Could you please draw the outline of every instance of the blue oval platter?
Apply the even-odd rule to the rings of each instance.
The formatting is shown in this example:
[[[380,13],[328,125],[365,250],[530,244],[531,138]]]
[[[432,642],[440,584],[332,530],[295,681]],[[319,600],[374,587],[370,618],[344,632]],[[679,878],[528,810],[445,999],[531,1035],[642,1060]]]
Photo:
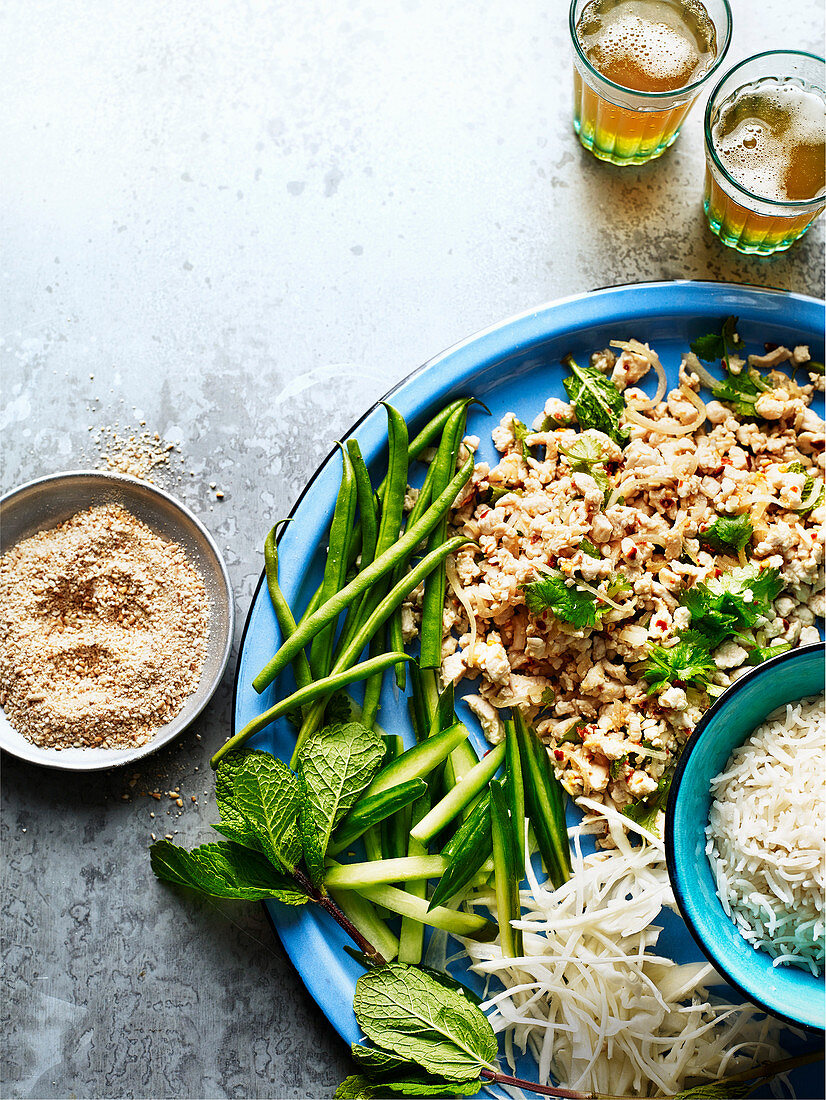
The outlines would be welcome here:
[[[489,433],[508,410],[530,424],[549,396],[565,397],[560,359],[568,353],[583,358],[615,339],[638,338],[658,351],[671,383],[675,383],[681,354],[696,337],[716,329],[729,314],[739,317],[738,331],[750,352],[763,352],[763,343],[809,344],[813,359],[824,360],[824,302],[786,292],[711,282],[668,282],[613,287],[553,302],[492,326],[436,356],[390,391],[386,398],[407,418],[412,435],[443,405],[458,395],[475,395],[491,409],[491,417],[481,407],[470,410],[467,432],[481,437],[480,460],[497,460]],[[314,907],[297,910],[268,902],[268,912],[286,950],[306,986],[342,1039],[349,1043],[361,1037],[351,1008],[355,983],[362,969],[343,949],[346,939],[336,925]],[[279,541],[280,581],[293,612],[300,612],[320,581],[328,528],[339,484],[340,458],[332,451],[300,497]],[[246,622],[236,672],[233,718],[233,733],[293,687],[287,673],[259,697],[250,683],[279,646],[279,633],[265,585],[259,584]],[[353,428],[375,481],[381,478],[387,424],[384,409],[376,404]],[[405,703],[387,679],[379,720],[386,731],[401,734],[409,745],[413,740]],[[687,929],[675,915],[664,914],[668,944],[677,962],[696,961],[702,957]],[[277,723],[255,737],[250,744],[289,760],[294,742],[294,730],[286,723]],[[822,1064],[795,1071],[791,1076],[799,1097],[824,1097]],[[480,750],[484,743],[478,724],[460,700],[457,708]],[[796,1054],[819,1040],[790,1038],[787,1049]],[[518,1068],[522,1076],[536,1080],[536,1065],[526,1056]],[[280,517],[273,516],[262,523],[261,544],[270,524]],[[752,1095],[770,1097],[768,1088]]]

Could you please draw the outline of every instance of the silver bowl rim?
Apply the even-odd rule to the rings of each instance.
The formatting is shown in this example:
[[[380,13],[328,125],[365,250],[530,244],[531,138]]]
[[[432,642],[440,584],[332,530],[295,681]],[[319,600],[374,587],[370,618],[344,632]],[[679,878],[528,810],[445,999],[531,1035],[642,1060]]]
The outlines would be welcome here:
[[[235,599],[226,563],[212,535],[200,519],[185,505],[169,492],[142,479],[118,472],[86,469],[71,469],[40,476],[15,487],[0,497],[0,519],[3,510],[17,495],[40,486],[57,483],[68,478],[85,478],[136,487],[152,496],[160,497],[173,506],[187,524],[195,529],[214,557],[221,577],[222,588],[216,595],[227,608],[227,626],[223,640],[220,663],[208,684],[200,682],[193,695],[203,694],[200,702],[183,724],[178,715],[164,726],[160,732],[135,748],[120,750],[117,758],[103,763],[95,761],[93,756],[81,763],[61,761],[59,753],[31,744],[31,752],[22,752],[4,743],[1,749],[26,762],[58,770],[78,772],[102,771],[125,766],[153,753],[177,738],[199,717],[213,697],[226,671],[232,651],[236,617]]]

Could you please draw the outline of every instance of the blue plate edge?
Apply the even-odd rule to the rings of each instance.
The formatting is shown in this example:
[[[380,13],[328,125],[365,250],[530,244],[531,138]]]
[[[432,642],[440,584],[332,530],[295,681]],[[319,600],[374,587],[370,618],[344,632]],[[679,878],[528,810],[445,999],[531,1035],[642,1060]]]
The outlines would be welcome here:
[[[606,300],[631,298],[636,306],[623,314],[630,320],[652,314],[650,299],[658,300],[662,294],[683,289],[691,294],[703,291],[740,296],[744,299],[791,300],[800,305],[824,309],[824,300],[785,289],[708,280],[674,280],[650,282],[617,284],[548,301],[494,323],[456,342],[426,361],[400,380],[358,418],[343,438],[348,438],[386,401],[403,388],[417,381],[423,374],[470,345],[482,343],[513,325],[527,325],[528,331],[520,334],[518,344],[512,344],[511,351],[517,350],[540,336],[532,324],[550,313],[571,306],[589,306],[575,324],[568,326],[572,333],[602,320],[597,311]],[[343,1041],[348,1044],[358,1038],[358,1030],[354,1031],[351,1005],[325,995],[325,990],[306,980],[296,960],[306,951],[306,944],[300,944],[290,913],[284,913],[283,907],[264,902],[263,906],[267,917],[302,982]],[[235,733],[239,683],[245,641],[265,577],[263,570],[250,601],[239,645],[233,682],[231,721],[231,734]],[[308,494],[337,453],[337,447],[333,447],[314,472],[290,509],[289,518],[293,517]],[[430,393],[427,405],[418,405],[419,410],[439,401],[438,390]],[[697,316],[724,312],[722,305],[716,309],[703,307]],[[328,919],[322,914],[318,914],[322,925]],[[441,388],[449,388],[449,380]]]

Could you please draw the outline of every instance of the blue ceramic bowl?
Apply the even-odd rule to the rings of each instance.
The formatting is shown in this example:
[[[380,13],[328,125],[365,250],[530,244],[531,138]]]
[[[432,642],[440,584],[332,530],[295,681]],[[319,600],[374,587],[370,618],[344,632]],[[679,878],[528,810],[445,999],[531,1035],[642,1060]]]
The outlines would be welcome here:
[[[773,966],[770,955],[749,945],[726,914],[718,897],[705,849],[705,829],[710,815],[710,781],[722,771],[730,755],[776,707],[824,691],[824,647],[820,644],[805,646],[772,659],[739,678],[705,714],[683,752],[672,782],[666,820],[666,849],[668,868],[675,898],[686,923],[700,948],[723,976],[753,1002],[765,1010],[792,1023],[823,1030],[826,1023],[826,990],[823,979],[792,965]]]

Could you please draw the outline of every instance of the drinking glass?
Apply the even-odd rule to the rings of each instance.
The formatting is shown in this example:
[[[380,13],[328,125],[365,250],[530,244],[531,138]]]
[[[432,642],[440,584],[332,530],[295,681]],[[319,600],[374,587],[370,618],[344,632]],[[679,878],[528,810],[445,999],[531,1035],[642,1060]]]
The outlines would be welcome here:
[[[577,35],[577,25],[588,0],[571,0],[569,26],[573,49],[574,78],[574,128],[582,145],[600,159],[621,166],[642,164],[660,156],[676,140],[682,123],[703,87],[722,62],[730,44],[732,24],[728,0],[704,0],[704,6],[715,27],[717,52],[712,65],[693,81],[681,88],[671,91],[650,92],[626,88],[602,75],[587,58]]]
[[[823,58],[800,51],[769,51],[746,59],[724,75],[711,94],[705,111],[705,137],[706,169],[703,205],[709,226],[723,243],[744,253],[766,255],[785,250],[806,232],[813,220],[826,206],[826,194],[804,200],[782,200],[769,198],[753,193],[732,177],[715,149],[713,130],[722,108],[740,88],[767,80],[773,85],[789,79],[826,101],[826,63]]]

